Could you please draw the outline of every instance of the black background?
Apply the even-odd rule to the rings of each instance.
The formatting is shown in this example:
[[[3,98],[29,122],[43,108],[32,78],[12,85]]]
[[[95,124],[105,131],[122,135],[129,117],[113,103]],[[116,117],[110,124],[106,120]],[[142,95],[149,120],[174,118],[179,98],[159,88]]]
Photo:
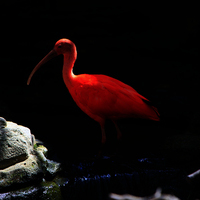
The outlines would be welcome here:
[[[88,154],[97,152],[101,137],[100,126],[80,110],[73,101],[67,90],[62,79],[62,56],[57,57],[46,64],[33,76],[30,86],[26,85],[27,78],[34,67],[53,47],[57,39],[66,38],[72,40],[76,45],[78,54],[74,69],[75,74],[87,73],[92,74],[105,74],[118,79],[132,86],[141,94],[153,102],[161,114],[161,123],[156,123],[137,120],[122,121],[120,125],[121,130],[127,140],[125,145],[131,155],[137,155],[141,149],[148,153],[147,145],[153,146],[156,139],[164,140],[164,136],[176,134],[189,134],[198,135],[200,130],[199,87],[199,54],[200,50],[199,27],[200,20],[198,7],[194,5],[185,5],[145,4],[105,3],[92,3],[88,4],[74,1],[56,1],[52,2],[42,1],[18,0],[20,1],[4,1],[1,5],[1,43],[0,66],[0,115],[7,120],[29,127],[37,138],[51,145],[49,152],[64,151],[66,157],[72,155],[77,150],[82,154]],[[114,127],[108,123],[107,130],[111,142],[115,137]],[[108,142],[108,147],[114,146]],[[133,134],[135,139],[130,140]],[[132,153],[131,149],[138,150]]]

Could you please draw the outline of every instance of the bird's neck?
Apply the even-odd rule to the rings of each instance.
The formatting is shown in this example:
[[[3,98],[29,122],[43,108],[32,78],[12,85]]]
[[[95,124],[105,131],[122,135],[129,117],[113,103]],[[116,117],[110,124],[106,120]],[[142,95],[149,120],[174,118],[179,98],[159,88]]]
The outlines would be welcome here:
[[[66,85],[69,90],[73,85],[73,83],[75,76],[73,73],[73,68],[76,58],[76,54],[64,54],[63,57],[64,55],[63,71],[63,78]]]

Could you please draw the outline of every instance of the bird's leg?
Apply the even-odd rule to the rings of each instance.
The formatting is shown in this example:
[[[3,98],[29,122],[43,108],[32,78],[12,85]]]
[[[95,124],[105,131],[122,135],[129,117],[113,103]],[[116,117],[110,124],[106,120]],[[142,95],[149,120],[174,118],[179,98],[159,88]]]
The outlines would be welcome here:
[[[116,122],[117,121],[112,120],[114,124],[117,131],[117,138],[119,141],[122,137],[122,135],[120,130]]]
[[[100,123],[101,127],[102,137],[101,141],[101,145],[99,149],[98,156],[99,159],[100,157],[101,159],[102,155],[103,148],[106,142],[106,138],[105,129],[104,127],[105,121],[103,121]]]
[[[115,147],[115,155],[120,155],[121,154],[122,146],[122,139],[121,141],[122,137],[122,134],[115,120],[112,120],[114,124],[117,131],[117,143]]]
[[[102,138],[101,142],[103,146],[104,145],[106,141],[106,137],[104,125],[105,124],[101,125]]]

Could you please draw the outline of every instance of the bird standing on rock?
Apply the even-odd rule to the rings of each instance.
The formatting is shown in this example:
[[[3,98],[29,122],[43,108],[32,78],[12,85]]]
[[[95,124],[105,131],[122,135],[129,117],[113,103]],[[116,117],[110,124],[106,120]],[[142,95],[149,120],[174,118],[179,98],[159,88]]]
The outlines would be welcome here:
[[[61,39],[56,42],[54,47],[35,67],[31,73],[28,79],[27,84],[29,85],[32,77],[35,72],[45,63],[54,57],[61,54],[64,56],[63,71],[62,70],[63,77],[65,84],[69,91],[69,92],[76,103],[80,108],[84,112],[100,124],[102,133],[102,144],[106,143],[106,136],[104,127],[106,118],[113,121],[117,130],[117,138],[121,138],[121,133],[116,123],[116,119],[127,118],[139,118],[152,120],[156,121],[160,120],[159,114],[156,108],[150,104],[149,100],[141,95],[134,89],[130,86],[118,80],[108,76],[104,75],[92,75],[86,74],[74,75],[73,70],[74,64],[77,57],[77,53],[75,44],[68,39]]]

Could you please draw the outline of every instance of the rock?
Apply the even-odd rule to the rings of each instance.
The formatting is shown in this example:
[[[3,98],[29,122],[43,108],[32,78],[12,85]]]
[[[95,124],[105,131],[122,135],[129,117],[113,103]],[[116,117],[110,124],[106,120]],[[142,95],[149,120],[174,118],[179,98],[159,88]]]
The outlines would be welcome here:
[[[23,185],[27,183],[39,181],[41,181],[43,176],[43,171],[37,161],[37,157],[36,156],[31,154],[27,159],[21,162],[15,164],[9,167],[2,170],[0,170],[0,191],[3,190],[4,190],[10,187],[18,187],[20,184]]]
[[[32,137],[29,129],[25,127],[21,126],[19,126],[15,123],[11,122],[7,122],[2,118],[1,117],[0,124],[0,147],[1,145],[0,152],[0,169],[3,169],[12,165],[18,162],[23,161],[28,158],[29,154],[33,151]]]
[[[180,199],[172,195],[168,194],[163,194],[161,193],[161,189],[158,188],[154,195],[149,197],[139,197],[127,194],[123,195],[120,195],[112,193],[110,195],[110,199],[119,200],[148,200],[146,199],[151,200],[162,200],[160,199],[165,200],[178,200]]]
[[[44,177],[49,176],[54,176],[60,169],[60,164],[53,161],[48,160],[45,156],[46,156],[48,150],[43,146],[34,142],[36,141],[34,135],[31,134],[30,129],[12,122],[6,122],[6,120],[0,117],[0,179],[0,192],[8,189],[14,187],[20,187],[26,184],[30,184],[34,182],[41,182]]]
[[[60,163],[55,162],[50,160],[45,157],[47,154],[47,150],[48,152],[47,148],[41,145],[40,144],[37,148],[37,152],[36,150],[37,155],[41,162],[43,166],[44,172],[45,174],[53,176],[51,175],[53,175],[60,171],[61,167],[60,169]]]
[[[7,123],[5,119],[1,117],[0,118],[0,128],[3,128],[7,126]]]
[[[63,198],[61,192],[60,186],[57,184],[52,180],[53,181],[45,181],[41,182],[38,184],[31,186],[26,187],[21,189],[8,192],[0,193],[0,199],[3,200],[11,200],[9,199],[16,200],[21,200],[25,199],[34,200],[38,199],[43,200],[49,199],[54,200],[63,200]]]
[[[199,185],[200,181],[200,170],[198,170],[193,173],[188,175],[187,178],[187,179],[189,183],[193,183],[197,184],[198,183]]]

